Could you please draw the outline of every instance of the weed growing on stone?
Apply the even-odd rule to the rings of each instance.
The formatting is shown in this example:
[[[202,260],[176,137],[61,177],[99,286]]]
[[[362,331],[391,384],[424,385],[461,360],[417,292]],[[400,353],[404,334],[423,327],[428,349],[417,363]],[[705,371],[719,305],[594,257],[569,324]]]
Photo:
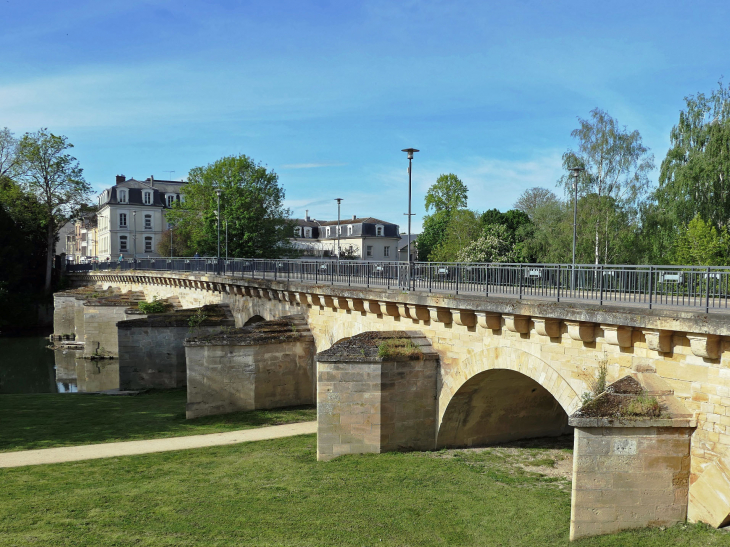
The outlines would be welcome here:
[[[138,307],[143,313],[147,314],[164,313],[167,309],[167,304],[162,300],[158,300],[157,296],[154,296],[152,302],[139,302]]]
[[[622,411],[621,414],[625,416],[648,417],[659,417],[662,412],[660,404],[657,398],[653,396],[649,396],[645,393],[643,393],[632,400],[629,403]]]
[[[422,355],[420,348],[413,343],[411,339],[407,338],[390,338],[382,341],[378,346],[378,357],[386,359],[391,358],[404,357],[412,359],[416,359]]]
[[[202,309],[198,309],[196,313],[190,316],[188,320],[189,332],[192,336],[200,327],[203,322],[207,319],[207,315],[203,311]]]

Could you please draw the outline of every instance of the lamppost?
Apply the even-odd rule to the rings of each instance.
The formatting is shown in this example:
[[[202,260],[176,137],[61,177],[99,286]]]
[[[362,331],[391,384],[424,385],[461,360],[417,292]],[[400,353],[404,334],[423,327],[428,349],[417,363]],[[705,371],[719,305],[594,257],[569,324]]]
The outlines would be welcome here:
[[[340,210],[341,202],[344,198],[335,198],[335,201],[337,201],[338,207],[338,213],[337,236],[337,262],[339,265],[340,255]]]
[[[219,188],[215,190],[217,197],[217,259],[220,260],[220,199],[221,191]]]
[[[573,232],[572,255],[572,265],[571,286],[571,290],[575,290],[576,248],[577,226],[577,197],[578,193],[577,186],[578,178],[581,172],[585,170],[583,167],[576,167],[568,169],[570,172],[573,179],[574,191],[574,213]]]
[[[172,261],[173,255],[173,234],[174,224],[172,223],[167,223],[169,224],[170,238],[170,257]]]
[[[407,250],[408,254],[408,261],[410,266],[411,260],[411,215],[412,217],[411,208],[412,186],[412,161],[415,152],[419,152],[419,149],[409,148],[401,150],[408,154],[407,157],[409,161],[408,172],[409,177],[408,196],[408,246]]]
[[[137,249],[136,240],[136,210],[132,210],[133,218],[133,243],[134,247],[133,252],[133,257],[136,263],[136,253]]]
[[[228,260],[228,223],[227,219],[223,222],[225,222],[225,246],[226,256],[226,260]]]

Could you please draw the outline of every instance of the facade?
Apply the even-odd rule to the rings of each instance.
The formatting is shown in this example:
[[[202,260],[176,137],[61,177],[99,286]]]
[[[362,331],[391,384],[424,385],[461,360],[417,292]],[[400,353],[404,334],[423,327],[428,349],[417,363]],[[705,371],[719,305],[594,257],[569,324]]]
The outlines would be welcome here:
[[[399,261],[398,244],[400,238],[398,225],[370,217],[359,218],[354,216],[349,219],[344,219],[339,222],[339,239],[340,257],[357,260],[388,261]],[[338,221],[318,221],[310,218],[307,211],[305,219],[295,219],[294,236],[291,240],[293,246],[305,256],[320,257],[336,257],[338,245]]]
[[[401,234],[399,243],[398,244],[399,261],[408,261],[408,234]],[[410,239],[410,261],[419,261],[417,243],[417,239],[420,234],[411,234]]]
[[[174,203],[182,200],[181,189],[185,183],[178,181],[155,180],[153,176],[143,181],[132,179],[127,180],[123,175],[118,175],[114,186],[103,191],[99,196],[98,227],[98,256],[100,261],[116,260],[120,254],[127,258],[138,258],[157,257],[156,247],[163,234],[169,227],[165,218],[165,213]]]

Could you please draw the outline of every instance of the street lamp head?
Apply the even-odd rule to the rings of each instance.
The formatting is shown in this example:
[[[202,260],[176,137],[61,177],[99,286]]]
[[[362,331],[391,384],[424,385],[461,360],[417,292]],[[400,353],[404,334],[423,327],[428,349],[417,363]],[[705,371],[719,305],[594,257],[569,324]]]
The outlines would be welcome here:
[[[414,155],[415,152],[419,152],[419,150],[414,148],[406,148],[408,149],[403,149],[402,152],[406,152],[408,155],[408,160],[413,159]]]
[[[580,174],[581,172],[585,171],[585,168],[581,167],[574,167],[568,169],[571,173],[572,176],[577,178]]]
[[[340,202],[343,201],[343,198],[334,198],[334,200],[338,202],[338,204],[342,203]]]
[[[220,197],[221,193],[221,190],[220,189],[216,189],[215,192],[218,197]]]

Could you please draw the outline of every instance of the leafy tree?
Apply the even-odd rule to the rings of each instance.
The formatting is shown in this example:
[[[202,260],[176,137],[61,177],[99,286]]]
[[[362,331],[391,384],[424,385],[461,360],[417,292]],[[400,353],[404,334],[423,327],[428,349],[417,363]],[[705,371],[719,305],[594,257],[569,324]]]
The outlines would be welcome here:
[[[533,217],[538,209],[548,204],[554,204],[559,201],[557,197],[552,191],[545,188],[537,187],[533,187],[523,192],[513,206],[513,208],[524,213],[534,222],[535,219]]]
[[[7,180],[12,179],[18,167],[18,156],[17,152],[18,142],[14,137],[12,132],[6,127],[0,130],[0,185]]]
[[[190,240],[190,236],[189,232],[179,231],[173,228],[172,230],[167,230],[163,232],[157,245],[156,251],[160,256],[167,257],[171,256],[171,234],[172,236],[172,256],[193,256],[196,252]]]
[[[706,266],[717,265],[726,265],[730,256],[730,238],[727,227],[723,226],[719,232],[711,222],[706,222],[697,214],[689,223],[677,242],[675,258],[675,263],[682,265],[702,265]]]
[[[715,226],[727,226],[730,218],[730,85],[724,88],[720,80],[719,87],[709,97],[702,93],[685,98],[686,108],[680,112],[679,121],[670,134],[671,147],[661,165],[657,195],[658,204],[678,227],[685,226],[698,215]]]
[[[445,239],[449,223],[451,219],[451,212],[447,210],[443,210],[424,217],[423,232],[417,237],[417,245],[419,258],[423,260],[434,260],[434,252]]]
[[[485,227],[481,236],[467,245],[458,252],[457,257],[457,261],[462,262],[513,262],[517,261],[517,254],[515,250],[514,240],[506,226],[502,224],[492,224]]]
[[[50,293],[52,280],[52,269],[54,257],[54,248],[59,230],[73,215],[78,208],[87,201],[91,188],[84,179],[78,161],[65,151],[73,147],[65,136],[59,136],[42,129],[34,133],[26,133],[19,141],[17,147],[17,169],[19,173],[18,179],[24,189],[36,198],[42,207],[46,233],[45,244],[45,253],[46,259],[44,288],[46,293]]]
[[[455,175],[450,173],[440,175],[437,179],[436,183],[430,187],[425,197],[425,207],[428,212],[432,206],[436,212],[445,211],[450,212],[467,206],[468,187]]]
[[[648,174],[654,167],[654,157],[643,144],[639,131],[630,132],[604,111],[597,109],[592,110],[590,119],[579,119],[580,127],[572,131],[570,135],[579,140],[578,151],[569,150],[563,156],[563,165],[566,170],[575,167],[582,167],[586,170],[578,177],[578,192],[580,196],[595,195],[593,214],[591,220],[591,231],[593,238],[593,259],[597,265],[602,260],[607,263],[610,259],[610,233],[615,222],[613,215],[618,211],[635,213],[648,191],[649,183]],[[573,191],[573,178],[566,174],[557,183],[566,190],[566,195],[571,196]]]
[[[515,261],[528,262],[535,260],[535,258],[528,248],[527,241],[534,236],[535,228],[527,214],[521,211],[514,209],[503,213],[496,209],[491,209],[481,214],[481,221],[485,229],[492,225],[499,225],[504,226],[507,232],[509,240],[513,242],[514,249],[513,258]]]
[[[460,209],[451,212],[451,217],[446,230],[446,236],[431,253],[432,260],[439,262],[448,262],[457,260],[457,255],[461,250],[479,237],[482,232],[482,226],[477,214],[473,211],[465,209]]]
[[[229,256],[251,258],[274,258],[290,253],[289,238],[293,229],[289,216],[290,212],[283,205],[285,193],[278,180],[278,176],[246,155],[225,157],[204,167],[196,167],[190,171],[187,184],[183,187],[184,202],[175,205],[166,217],[176,226],[175,230],[181,238],[188,238],[194,251],[203,254],[215,255],[217,250],[217,202],[216,189],[221,189],[221,236],[223,236],[223,222],[228,221]],[[224,241],[221,237],[221,250]]]

